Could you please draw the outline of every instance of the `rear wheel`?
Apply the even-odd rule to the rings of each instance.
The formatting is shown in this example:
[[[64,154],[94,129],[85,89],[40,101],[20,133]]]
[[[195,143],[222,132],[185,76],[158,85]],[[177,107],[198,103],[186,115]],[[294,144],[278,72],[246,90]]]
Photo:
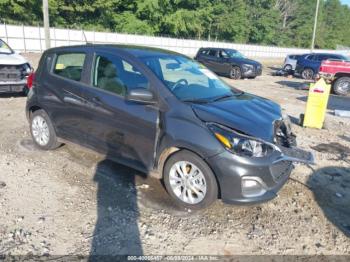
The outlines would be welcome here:
[[[314,71],[313,70],[309,68],[305,68],[302,72],[303,73],[301,75],[303,79],[309,80],[313,79],[314,75]]]
[[[350,77],[339,77],[335,82],[333,86],[333,90],[335,94],[345,96],[350,94]]]
[[[205,208],[212,204],[218,198],[218,188],[215,176],[207,164],[199,157],[193,153],[183,150],[185,151],[180,151],[171,156],[167,161],[164,168],[164,182],[166,189],[169,194],[178,205],[184,207],[191,209],[200,209]]]
[[[290,64],[286,64],[288,65],[285,65],[283,69],[288,72],[291,71],[292,71],[292,66]]]
[[[30,129],[33,140],[35,144],[39,149],[46,150],[51,150],[55,149],[60,146],[60,143],[58,143],[56,133],[49,117],[45,111],[43,110],[37,110],[31,115]]]
[[[242,76],[240,67],[236,66],[233,66],[230,71],[230,73],[229,77],[232,79],[241,79]]]

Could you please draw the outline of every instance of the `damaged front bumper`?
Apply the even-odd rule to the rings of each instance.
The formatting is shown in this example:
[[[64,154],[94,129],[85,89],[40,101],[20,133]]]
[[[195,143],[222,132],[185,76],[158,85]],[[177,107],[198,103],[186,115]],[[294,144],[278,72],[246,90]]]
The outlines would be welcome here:
[[[0,93],[8,93],[23,92],[25,88],[27,85],[27,80],[26,78],[18,81],[0,81]]]
[[[312,153],[295,147],[288,148],[278,147],[281,150],[275,152],[267,158],[242,158],[227,151],[208,159],[209,164],[212,168],[219,182],[222,200],[226,203],[233,204],[254,204],[268,201],[276,197],[278,192],[288,179],[294,167],[294,163],[314,164],[314,157]]]

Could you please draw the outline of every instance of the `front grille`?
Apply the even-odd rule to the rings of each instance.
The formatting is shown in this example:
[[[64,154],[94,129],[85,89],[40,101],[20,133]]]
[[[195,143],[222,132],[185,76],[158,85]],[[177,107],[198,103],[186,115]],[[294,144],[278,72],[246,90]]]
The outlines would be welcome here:
[[[256,65],[256,73],[257,75],[261,75],[262,73],[262,68],[259,64],[257,67]]]
[[[278,120],[274,121],[274,142],[277,146],[278,145],[285,147],[288,147],[295,146],[296,142],[296,138],[294,134],[292,132],[289,126],[282,120]]]
[[[27,74],[25,65],[0,65],[0,81],[3,82],[8,82],[19,81],[23,79],[26,75]]]

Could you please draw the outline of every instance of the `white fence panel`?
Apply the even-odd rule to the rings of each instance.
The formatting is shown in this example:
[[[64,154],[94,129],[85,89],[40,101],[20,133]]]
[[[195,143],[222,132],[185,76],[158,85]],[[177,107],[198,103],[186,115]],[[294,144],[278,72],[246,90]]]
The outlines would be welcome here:
[[[301,54],[310,52],[310,49],[288,48],[283,48],[271,46],[265,46],[242,44],[209,41],[197,40],[189,40],[165,37],[158,37],[138,35],[88,31],[54,28],[50,28],[51,46],[54,47],[69,45],[75,45],[84,44],[86,39],[90,43],[103,44],[101,43],[138,45],[149,46],[171,50],[191,56],[195,55],[200,47],[212,47],[231,48],[236,49],[249,57],[266,58],[283,58],[289,54]],[[40,52],[45,49],[44,32],[44,28],[29,26],[20,26],[0,24],[0,37],[9,43],[12,48],[17,51]],[[345,53],[349,55],[349,51],[339,50],[315,50],[315,52]]]

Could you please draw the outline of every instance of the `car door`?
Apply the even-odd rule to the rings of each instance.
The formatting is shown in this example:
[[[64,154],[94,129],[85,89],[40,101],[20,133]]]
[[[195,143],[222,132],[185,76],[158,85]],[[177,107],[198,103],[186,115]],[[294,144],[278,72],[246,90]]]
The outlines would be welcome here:
[[[91,68],[91,73],[90,86],[84,90],[83,95],[90,105],[87,109],[90,115],[90,124],[88,124],[91,145],[104,153],[110,158],[145,171],[152,169],[156,142],[158,119],[158,109],[156,105],[152,104],[143,104],[125,100],[125,94],[134,88],[144,88],[154,92],[152,88],[152,84],[145,75],[145,73],[133,62],[129,60],[124,56],[116,54],[117,52],[110,53],[106,52],[96,52],[93,61]]]
[[[315,54],[313,58],[311,64],[312,62],[312,67],[311,67],[314,71],[314,73],[317,73],[319,70],[319,68],[323,59],[324,60],[326,59],[325,55],[319,54]]]
[[[218,65],[218,51],[214,49],[210,49],[207,54],[204,60],[203,64],[204,64],[211,70],[217,73],[220,73],[221,69]]]
[[[39,102],[44,109],[49,115],[55,127],[58,136],[70,140],[84,144],[87,140],[87,135],[84,123],[81,119],[84,105],[84,100],[81,96],[81,88],[86,85],[82,82],[83,77],[86,72],[86,61],[87,53],[82,50],[78,50],[68,51],[64,50],[47,55],[44,68],[39,81],[38,82]]]
[[[229,74],[231,70],[232,66],[229,59],[229,55],[224,51],[226,50],[219,50],[217,56],[218,54],[218,59],[216,67],[217,67],[219,71],[218,72],[222,74]]]

